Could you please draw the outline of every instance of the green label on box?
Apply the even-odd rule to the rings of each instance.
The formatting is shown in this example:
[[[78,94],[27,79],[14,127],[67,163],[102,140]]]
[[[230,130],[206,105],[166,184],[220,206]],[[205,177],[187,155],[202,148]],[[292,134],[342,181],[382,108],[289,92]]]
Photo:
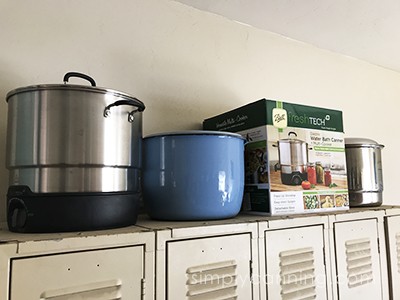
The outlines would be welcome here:
[[[264,100],[260,100],[253,103],[246,105],[223,114],[218,116],[207,119],[203,122],[203,128],[206,130],[212,130],[225,131],[236,132],[248,129],[253,128],[267,124],[267,117],[266,104]]]
[[[236,132],[265,125],[272,125],[280,131],[287,127],[293,127],[343,132],[342,112],[340,111],[315,107],[264,99],[257,101],[212,118],[206,119],[203,124],[203,128],[207,130],[214,130]]]
[[[342,112],[340,111],[321,108],[289,103],[269,100],[266,100],[267,112],[267,124],[277,127],[278,129],[286,127],[295,127],[313,129],[343,132]],[[281,122],[285,122],[285,127],[279,126]]]

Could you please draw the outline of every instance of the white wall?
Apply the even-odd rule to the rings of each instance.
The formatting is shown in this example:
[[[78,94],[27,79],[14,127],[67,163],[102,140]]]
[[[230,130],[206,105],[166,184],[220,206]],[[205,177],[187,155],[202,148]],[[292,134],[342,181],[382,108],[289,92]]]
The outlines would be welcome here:
[[[7,188],[7,172],[5,168],[5,143],[7,108],[5,97],[7,92],[17,87],[43,83],[61,83],[63,75],[68,71],[79,71],[93,76],[99,85],[127,92],[141,99],[147,107],[144,113],[144,134],[172,130],[200,128],[203,119],[264,97],[343,110],[346,136],[361,136],[375,139],[386,146],[383,152],[385,195],[385,204],[400,204],[397,198],[397,171],[400,167],[397,151],[400,147],[397,130],[400,93],[400,74],[360,61],[316,48],[272,33],[259,30],[207,13],[201,12],[170,0],[69,0],[59,1],[47,0],[25,1],[0,0],[0,99],[0,155],[0,221],[5,219],[5,196]]]

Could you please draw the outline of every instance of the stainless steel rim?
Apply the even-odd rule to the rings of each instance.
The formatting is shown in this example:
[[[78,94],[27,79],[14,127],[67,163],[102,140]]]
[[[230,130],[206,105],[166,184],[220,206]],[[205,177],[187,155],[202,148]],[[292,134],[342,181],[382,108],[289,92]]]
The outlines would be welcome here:
[[[34,85],[23,87],[18,88],[11,91],[7,93],[6,98],[7,103],[9,98],[17,94],[35,91],[52,90],[60,90],[77,91],[81,91],[102,94],[106,94],[121,98],[130,99],[137,101],[143,105],[143,102],[136,98],[126,93],[110,89],[100,87],[96,87],[84,85],[59,84],[58,84],[45,84],[41,85]]]

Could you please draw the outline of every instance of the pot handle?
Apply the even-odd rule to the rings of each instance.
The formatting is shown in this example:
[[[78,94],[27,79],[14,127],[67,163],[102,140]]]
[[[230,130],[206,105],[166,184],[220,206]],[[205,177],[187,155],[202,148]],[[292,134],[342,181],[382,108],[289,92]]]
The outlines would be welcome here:
[[[131,98],[133,99],[125,100],[119,100],[105,107],[103,114],[105,118],[109,116],[110,116],[112,107],[123,105],[128,105],[133,106],[138,108],[132,111],[128,114],[128,121],[132,123],[134,119],[134,116],[133,116],[136,112],[140,112],[144,111],[145,107],[143,103],[139,100],[135,98]]]
[[[84,79],[90,82],[93,87],[96,87],[96,83],[94,79],[87,75],[82,73],[74,72],[69,72],[65,74],[63,79],[64,83],[67,83],[70,77],[77,77],[83,79]]]

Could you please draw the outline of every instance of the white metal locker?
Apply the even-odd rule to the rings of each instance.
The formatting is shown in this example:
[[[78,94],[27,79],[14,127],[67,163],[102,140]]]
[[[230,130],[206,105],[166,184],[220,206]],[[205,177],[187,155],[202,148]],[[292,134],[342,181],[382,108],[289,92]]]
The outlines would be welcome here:
[[[377,299],[388,300],[382,298],[382,288],[380,262],[380,255],[378,245],[378,240],[377,223],[376,219],[370,219],[366,220],[362,220],[343,222],[335,222],[334,227],[335,253],[336,263],[336,272],[338,295],[339,299],[368,299],[379,300]]]
[[[386,228],[387,238],[386,236],[387,244],[387,252],[389,264],[390,284],[391,292],[391,299],[396,300],[400,300],[400,216],[388,216],[386,219]]]
[[[16,234],[4,229],[0,229],[0,299],[18,300],[41,299],[63,300],[86,299],[137,299],[150,300],[154,299],[155,245],[155,233],[136,226],[131,226],[117,229],[89,232],[80,232],[45,234]]]
[[[234,299],[243,300],[252,299],[251,276],[251,238],[250,234],[238,234],[233,235],[177,241],[169,242],[167,246],[167,258],[168,262],[167,269],[167,299],[182,299],[193,300],[200,299],[204,300],[209,299]]]
[[[159,222],[143,217],[137,222],[145,228],[151,229],[156,232],[156,300],[234,300],[258,300],[260,296],[258,282],[253,280],[252,275],[257,276],[259,272],[258,253],[258,229],[256,218],[252,216],[238,216],[232,219],[212,221],[174,222]]]
[[[267,299],[297,300],[320,299],[327,299],[327,283],[324,254],[324,239],[323,226],[309,226],[304,227],[266,231],[265,236],[266,258],[266,263]]]
[[[330,255],[328,228],[328,217],[324,215],[295,215],[287,217],[273,217],[265,218],[259,222],[259,230],[260,292],[260,299],[265,300],[275,300],[332,299],[332,295]]]
[[[41,256],[37,257],[13,259],[11,263],[11,288],[10,293],[11,299],[20,300],[35,300],[40,299],[63,300],[94,299],[98,300],[119,299],[141,299],[144,258],[144,246],[139,246],[92,251],[86,251],[73,253]]]

